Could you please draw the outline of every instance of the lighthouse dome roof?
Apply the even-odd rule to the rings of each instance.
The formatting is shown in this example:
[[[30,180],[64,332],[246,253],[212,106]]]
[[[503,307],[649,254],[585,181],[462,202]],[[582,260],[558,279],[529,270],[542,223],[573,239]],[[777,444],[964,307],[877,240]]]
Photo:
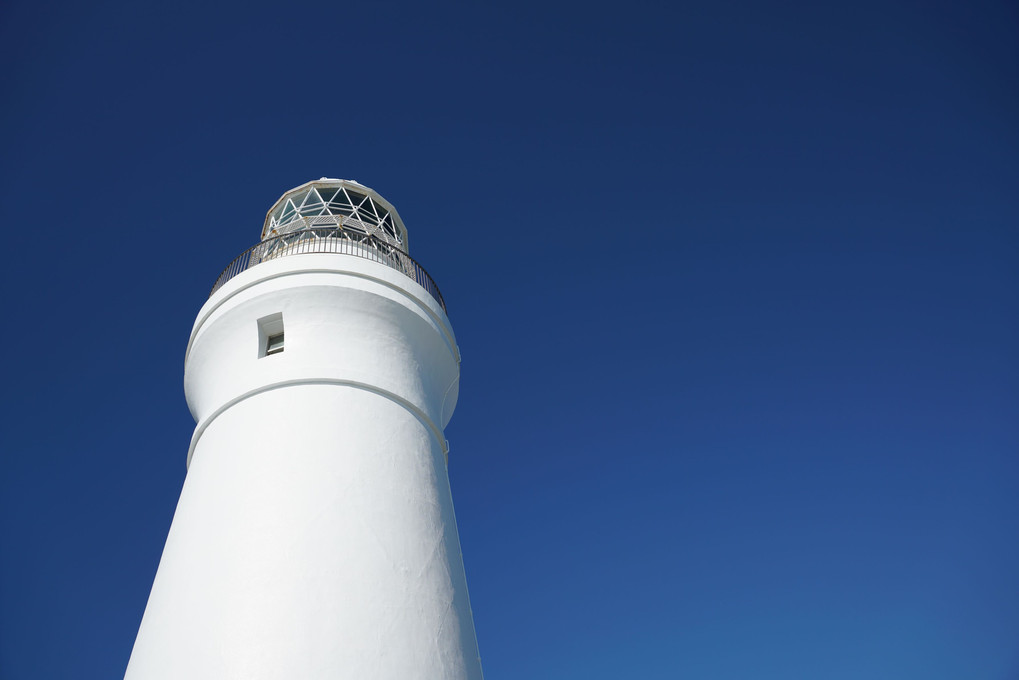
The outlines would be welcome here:
[[[267,213],[262,232],[262,240],[278,235],[315,227],[335,225],[371,235],[402,250],[407,251],[407,231],[394,206],[372,189],[353,180],[324,178],[307,182],[284,193],[273,205]]]

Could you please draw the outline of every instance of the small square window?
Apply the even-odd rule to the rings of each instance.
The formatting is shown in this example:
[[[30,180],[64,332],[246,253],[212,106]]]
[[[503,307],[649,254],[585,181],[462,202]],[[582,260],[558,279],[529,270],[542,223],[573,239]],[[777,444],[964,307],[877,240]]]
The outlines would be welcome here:
[[[278,334],[269,336],[266,344],[265,355],[268,356],[273,354],[280,353],[284,350],[284,333],[280,333]]]
[[[258,334],[258,357],[262,358],[283,352],[284,348],[284,330],[282,313],[276,313],[257,320]]]

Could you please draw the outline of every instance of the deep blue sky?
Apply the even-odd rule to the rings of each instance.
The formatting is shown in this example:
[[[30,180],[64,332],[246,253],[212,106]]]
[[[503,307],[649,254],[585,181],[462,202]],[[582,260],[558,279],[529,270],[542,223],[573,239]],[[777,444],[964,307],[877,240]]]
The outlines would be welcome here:
[[[0,678],[119,678],[127,661],[185,473],[192,423],[182,393],[182,359],[193,320],[221,268],[258,239],[265,211],[285,189],[324,175],[358,179],[394,202],[408,226],[412,252],[442,288],[464,357],[460,405],[449,429],[450,471],[483,663],[488,679],[1016,679],[1019,671],[1019,9],[1011,2],[691,3],[461,4],[53,3],[7,0],[0,9],[0,193],[8,238],[3,273],[5,360],[0,421]]]

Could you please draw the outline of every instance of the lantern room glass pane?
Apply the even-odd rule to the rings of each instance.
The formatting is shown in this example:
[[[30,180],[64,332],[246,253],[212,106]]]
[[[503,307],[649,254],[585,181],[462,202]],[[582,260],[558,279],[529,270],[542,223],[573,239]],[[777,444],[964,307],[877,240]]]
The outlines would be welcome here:
[[[300,207],[307,196],[308,192],[304,191],[293,195],[290,197],[290,201],[292,202],[295,207]]]
[[[364,200],[366,196],[357,193],[349,190],[350,189],[345,189],[350,201],[351,205],[356,207],[360,205]]]

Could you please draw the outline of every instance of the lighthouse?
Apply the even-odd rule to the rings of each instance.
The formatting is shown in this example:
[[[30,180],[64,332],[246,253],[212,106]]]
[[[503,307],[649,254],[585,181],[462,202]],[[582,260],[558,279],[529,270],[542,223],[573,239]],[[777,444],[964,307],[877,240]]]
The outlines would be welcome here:
[[[407,230],[395,208],[378,193],[354,181],[322,178],[287,191],[268,211],[259,241],[226,267],[197,316],[186,350],[184,380],[187,403],[197,423],[187,454],[187,474],[129,662],[125,680],[482,679],[482,674],[447,472],[448,444],[443,434],[458,398],[460,354],[438,286],[409,254]]]

